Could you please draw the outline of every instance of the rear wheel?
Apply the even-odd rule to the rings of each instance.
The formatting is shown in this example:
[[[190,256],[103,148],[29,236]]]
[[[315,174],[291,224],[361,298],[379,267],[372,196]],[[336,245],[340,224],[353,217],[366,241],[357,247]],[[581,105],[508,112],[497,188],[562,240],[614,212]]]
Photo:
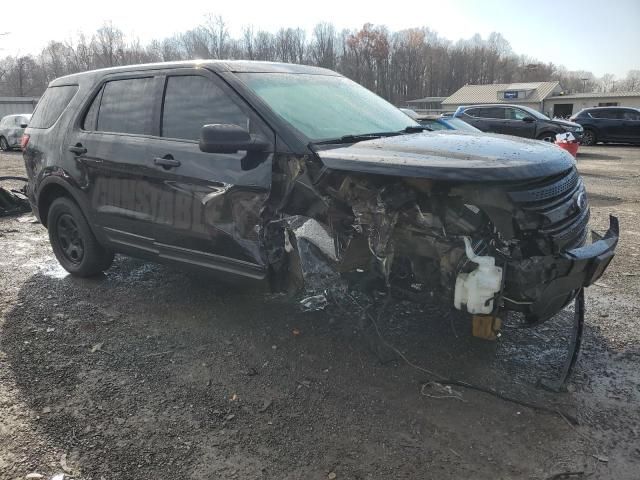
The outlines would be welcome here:
[[[7,151],[9,150],[9,146],[7,141],[4,137],[0,137],[0,151]]]
[[[596,136],[594,131],[585,129],[582,136],[581,144],[584,146],[591,146],[596,144]]]
[[[49,209],[47,222],[49,233],[50,242],[55,255],[62,267],[70,273],[76,276],[83,277],[93,276],[109,268],[114,258],[114,254],[100,245],[91,230],[88,223],[76,203],[68,198],[62,197],[55,200]]]

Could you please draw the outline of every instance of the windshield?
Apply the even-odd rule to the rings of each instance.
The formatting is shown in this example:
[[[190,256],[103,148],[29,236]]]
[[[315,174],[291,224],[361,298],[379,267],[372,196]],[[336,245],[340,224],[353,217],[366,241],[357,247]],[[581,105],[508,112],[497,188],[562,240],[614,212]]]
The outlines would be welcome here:
[[[544,120],[550,120],[550,118],[542,113],[536,110],[529,107],[518,105],[518,108],[520,108],[528,113],[535,118],[541,119]]]
[[[480,130],[473,126],[458,118],[445,118],[442,120],[448,124],[456,130],[472,132],[480,132]]]
[[[349,135],[360,135],[385,132],[399,132],[408,127],[420,126],[400,110],[360,85],[344,77],[307,74],[269,73],[237,73],[240,78],[279,115],[313,142],[339,138]]]

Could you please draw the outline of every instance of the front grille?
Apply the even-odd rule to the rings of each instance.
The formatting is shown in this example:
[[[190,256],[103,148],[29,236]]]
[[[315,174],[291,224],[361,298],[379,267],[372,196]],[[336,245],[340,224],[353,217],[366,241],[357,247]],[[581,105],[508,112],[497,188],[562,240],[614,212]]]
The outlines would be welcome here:
[[[586,239],[588,222],[590,213],[583,182],[574,168],[554,177],[519,185],[508,192],[509,198],[517,205],[519,212],[516,216],[516,221],[520,230],[524,232],[536,233],[536,238],[541,236],[551,243],[551,249],[556,252],[573,248],[583,245]]]

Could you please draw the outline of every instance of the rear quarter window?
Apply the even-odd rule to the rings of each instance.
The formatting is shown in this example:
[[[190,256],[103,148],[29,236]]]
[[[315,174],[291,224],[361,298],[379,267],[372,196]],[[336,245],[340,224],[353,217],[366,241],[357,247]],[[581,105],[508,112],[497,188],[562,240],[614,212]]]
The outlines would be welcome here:
[[[37,105],[34,113],[28,127],[44,129],[49,128],[56,122],[75,95],[78,89],[78,85],[69,85],[65,86],[49,87],[40,100]]]

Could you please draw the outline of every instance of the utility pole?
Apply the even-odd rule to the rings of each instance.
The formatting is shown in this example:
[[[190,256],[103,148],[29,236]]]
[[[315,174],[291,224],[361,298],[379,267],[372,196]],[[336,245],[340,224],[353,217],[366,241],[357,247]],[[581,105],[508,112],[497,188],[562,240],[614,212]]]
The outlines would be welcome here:
[[[583,93],[586,93],[586,82],[590,79],[586,78],[582,78],[579,80],[582,80],[583,84]]]

